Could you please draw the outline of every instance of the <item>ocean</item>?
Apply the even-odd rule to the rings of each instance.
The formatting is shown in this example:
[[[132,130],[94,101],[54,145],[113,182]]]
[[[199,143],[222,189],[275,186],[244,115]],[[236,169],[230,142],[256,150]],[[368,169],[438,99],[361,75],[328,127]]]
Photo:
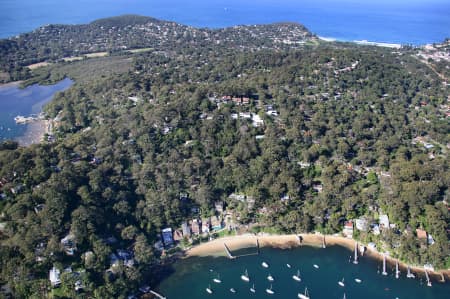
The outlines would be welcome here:
[[[231,260],[225,257],[198,257],[181,260],[174,264],[173,269],[174,273],[161,283],[157,289],[161,294],[170,299],[192,299],[205,298],[224,299],[237,298],[241,299],[260,298],[286,299],[291,298],[298,298],[298,293],[304,293],[306,287],[311,299],[342,299],[345,293],[347,299],[378,299],[382,298],[391,299],[439,299],[449,298],[450,290],[450,284],[445,284],[434,282],[431,288],[425,285],[425,277],[416,275],[416,279],[408,279],[403,268],[399,279],[394,278],[394,270],[391,266],[387,267],[388,275],[384,276],[378,273],[381,267],[380,262],[365,256],[361,257],[356,265],[349,261],[352,252],[344,247],[336,246],[331,246],[324,249],[305,246],[291,249],[262,248],[259,255],[250,255]],[[250,279],[249,283],[242,280],[241,276],[246,270]],[[297,274],[297,269],[300,273],[301,282],[293,280],[292,276]],[[266,291],[272,285],[273,295],[269,295]],[[267,278],[269,274],[274,278],[274,282],[269,282]],[[219,278],[222,283],[214,283],[213,278]],[[266,262],[269,267],[264,269],[261,262]],[[209,286],[213,294],[208,294],[206,290]],[[345,282],[343,287],[338,284],[339,280]],[[254,284],[255,294],[249,290]],[[355,282],[356,278],[361,279],[360,283]],[[230,292],[231,288],[235,289],[235,293]],[[287,268],[286,264],[290,264],[291,268]],[[246,249],[245,253],[252,252]],[[320,268],[315,268],[314,263]]]
[[[285,0],[202,0],[195,1],[173,0],[51,0],[0,0],[0,38],[10,37],[36,28],[49,23],[76,24],[86,23],[99,18],[131,13],[149,16],[193,26],[214,28],[245,24],[258,24],[285,21],[301,22],[317,35],[346,41],[365,40],[380,42],[410,44],[416,45],[443,41],[446,37],[450,37],[450,1],[446,0]]]
[[[38,114],[42,111],[42,107],[53,98],[54,94],[57,92],[65,90],[72,85],[73,81],[69,79],[65,79],[53,85],[44,86],[36,84],[22,89],[19,88],[17,84],[8,85],[4,86],[0,86],[0,142],[4,140],[17,138],[27,134],[27,129],[29,125],[20,124],[16,124],[14,118],[19,115],[24,116],[28,116],[31,114]]]

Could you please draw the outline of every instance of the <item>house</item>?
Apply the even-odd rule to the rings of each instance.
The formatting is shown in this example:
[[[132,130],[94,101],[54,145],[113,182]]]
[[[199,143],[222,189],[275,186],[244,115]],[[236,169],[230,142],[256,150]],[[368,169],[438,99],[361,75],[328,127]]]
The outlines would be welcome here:
[[[191,230],[187,222],[183,222],[182,225],[182,232],[183,236],[184,236],[189,238],[191,235]]]
[[[362,231],[367,231],[368,229],[368,223],[367,219],[363,218],[359,218],[355,220],[355,226],[357,230]]]
[[[49,279],[52,287],[56,287],[60,285],[61,283],[60,274],[60,270],[53,266],[53,267],[49,272]]]
[[[373,224],[372,227],[372,231],[374,235],[380,235],[380,226],[377,224]]]
[[[431,234],[428,234],[428,236],[427,241],[428,245],[433,245],[435,242]]]
[[[380,230],[381,229],[388,229],[390,228],[388,215],[384,214],[380,214],[379,217]]]
[[[177,229],[176,229],[173,234],[173,240],[177,242],[181,241],[183,238],[183,234],[181,230]]]
[[[212,217],[211,218],[211,224],[212,230],[219,230],[223,228],[223,225],[221,219],[218,218],[220,217],[214,216]]]
[[[416,229],[416,233],[419,240],[427,240],[427,232],[425,230],[421,229],[417,228],[419,229]]]
[[[252,125],[255,127],[260,127],[264,125],[264,120],[257,114],[253,114],[252,117]]]
[[[203,233],[209,233],[211,228],[211,224],[210,219],[206,218],[203,218],[201,224],[202,222],[201,231]]]
[[[215,208],[216,212],[221,213],[223,213],[224,208],[224,204],[223,201],[216,201],[215,204]]]
[[[350,238],[352,238],[353,232],[353,222],[351,221],[346,221],[344,224],[343,234]]]
[[[73,234],[68,234],[67,236],[60,240],[66,254],[70,256],[73,256],[76,250],[75,237]]]
[[[162,230],[162,236],[163,242],[165,246],[169,246],[173,245],[173,236],[172,229],[170,228],[166,228]]]
[[[323,190],[323,185],[321,184],[314,184],[312,187],[314,188],[312,189],[319,193],[321,193]]]
[[[192,234],[197,235],[199,235],[201,233],[201,229],[202,225],[200,220],[196,219],[193,219],[192,222],[191,228]]]
[[[122,260],[125,266],[130,267],[134,266],[134,264],[133,253],[127,250],[122,249],[118,249],[117,252],[117,254],[120,260]]]

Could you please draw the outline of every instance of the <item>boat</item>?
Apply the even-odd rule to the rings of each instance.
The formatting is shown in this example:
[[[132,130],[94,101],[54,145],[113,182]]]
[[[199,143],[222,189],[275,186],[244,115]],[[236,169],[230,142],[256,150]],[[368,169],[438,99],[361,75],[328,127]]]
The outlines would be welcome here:
[[[427,286],[431,287],[432,285],[432,284],[429,277],[427,270],[425,270],[425,273],[427,281]]]
[[[407,273],[406,277],[409,278],[415,278],[415,276],[411,271],[410,267],[408,265],[407,269]]]
[[[266,289],[266,293],[270,294],[274,294],[274,291],[272,289],[272,285],[271,283],[270,288]]]
[[[399,269],[398,265],[398,261],[396,261],[396,265],[395,276],[397,280],[399,277],[400,272]]]
[[[236,290],[234,288],[230,288],[230,292],[235,293],[236,293]]]
[[[343,287],[345,286],[344,281],[344,277],[342,280],[338,282],[339,285]]]
[[[317,269],[319,269],[319,266],[316,264],[314,264],[313,267]]]
[[[274,279],[272,275],[270,273],[267,277],[268,280],[272,282],[274,281]]]
[[[221,283],[222,282],[220,278],[220,274],[218,274],[218,276],[212,280],[216,283]]]
[[[299,269],[296,274],[292,276],[293,279],[299,282],[301,281]]]
[[[210,286],[210,285],[206,288],[206,292],[210,294],[214,293],[213,292]]]
[[[354,254],[354,258],[353,262],[354,264],[358,264],[358,253],[357,246],[357,242],[355,242]]]
[[[254,293],[256,292],[255,289],[254,283],[250,289],[251,292]]]
[[[247,269],[246,269],[244,274],[242,276],[241,274],[241,279],[244,281],[249,282],[250,280],[248,274]]]
[[[304,294],[298,293],[298,298],[303,299],[310,299],[307,288],[305,288]]]
[[[267,268],[270,266],[265,262],[262,262],[262,267]]]
[[[388,273],[386,271],[386,257],[387,256],[383,255],[383,268],[382,275],[386,276]]]
[[[355,282],[360,283],[362,282],[362,280],[358,278],[355,278]]]
[[[287,263],[286,266],[289,268],[291,268],[291,265]]]
[[[346,299],[346,294],[344,292],[343,299]]]

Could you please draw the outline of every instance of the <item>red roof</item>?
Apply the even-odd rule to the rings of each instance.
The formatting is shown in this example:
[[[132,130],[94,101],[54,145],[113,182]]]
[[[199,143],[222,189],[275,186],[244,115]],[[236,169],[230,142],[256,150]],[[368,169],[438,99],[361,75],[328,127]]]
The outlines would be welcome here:
[[[418,238],[421,239],[427,239],[427,232],[425,230],[421,229],[416,229],[416,233]]]

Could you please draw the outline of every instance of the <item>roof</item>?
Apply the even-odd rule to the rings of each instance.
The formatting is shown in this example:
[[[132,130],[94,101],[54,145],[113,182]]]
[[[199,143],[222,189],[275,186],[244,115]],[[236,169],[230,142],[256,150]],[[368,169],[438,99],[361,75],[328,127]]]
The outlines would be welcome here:
[[[416,229],[416,233],[418,238],[421,239],[427,239],[427,232],[425,230],[421,229]]]

